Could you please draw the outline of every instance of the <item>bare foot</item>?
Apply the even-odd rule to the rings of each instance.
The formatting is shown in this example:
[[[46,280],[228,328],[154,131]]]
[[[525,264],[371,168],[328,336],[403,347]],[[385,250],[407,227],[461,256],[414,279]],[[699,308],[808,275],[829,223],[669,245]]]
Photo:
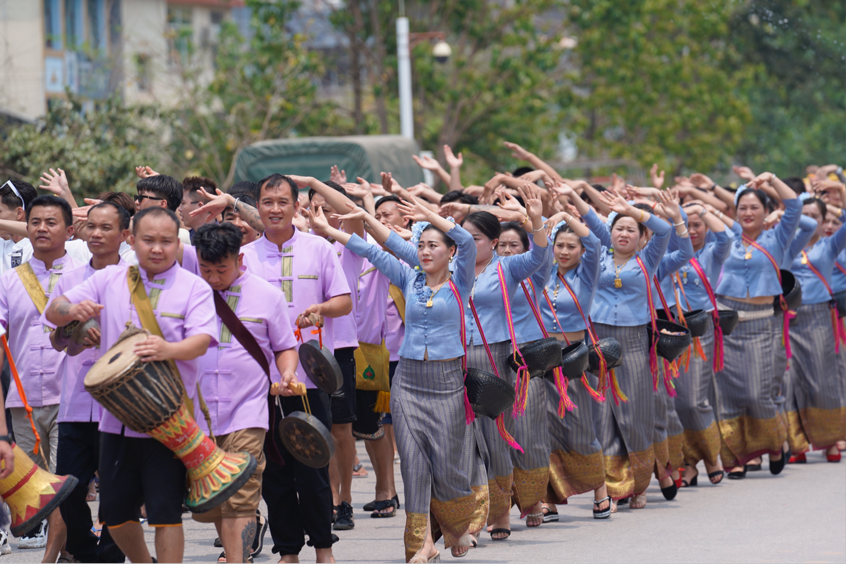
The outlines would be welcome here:
[[[630,504],[631,509],[640,509],[645,507],[647,502],[646,493],[636,495],[631,499]],[[671,478],[666,479],[671,481]]]
[[[618,512],[618,506],[617,501],[616,501],[612,499],[611,502],[611,513],[613,514]]]
[[[536,527],[540,526],[543,522],[542,502],[539,502],[532,506],[526,516],[526,523],[527,527]]]

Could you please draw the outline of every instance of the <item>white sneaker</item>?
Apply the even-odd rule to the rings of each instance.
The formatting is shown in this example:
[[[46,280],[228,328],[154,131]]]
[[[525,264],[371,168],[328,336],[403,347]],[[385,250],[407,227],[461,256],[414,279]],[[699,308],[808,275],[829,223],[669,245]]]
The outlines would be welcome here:
[[[46,520],[44,520],[36,527],[31,531],[20,538],[18,542],[18,549],[37,549],[46,547],[48,530],[48,525]]]
[[[0,533],[0,556],[4,555],[8,555],[12,553],[11,547],[9,543],[8,534],[4,529]]]

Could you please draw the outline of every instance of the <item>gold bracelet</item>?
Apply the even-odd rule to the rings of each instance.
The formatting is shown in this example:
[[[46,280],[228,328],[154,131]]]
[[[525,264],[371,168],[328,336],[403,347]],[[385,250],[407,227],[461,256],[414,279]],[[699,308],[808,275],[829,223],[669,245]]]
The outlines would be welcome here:
[[[528,213],[524,220],[521,224],[521,227],[524,227],[528,221],[529,219]]]
[[[641,216],[640,217],[637,221],[638,223],[642,223],[644,221],[645,217],[645,212],[642,210],[638,210],[641,212]]]
[[[471,213],[471,204],[468,204],[468,208],[467,215],[470,215]]]

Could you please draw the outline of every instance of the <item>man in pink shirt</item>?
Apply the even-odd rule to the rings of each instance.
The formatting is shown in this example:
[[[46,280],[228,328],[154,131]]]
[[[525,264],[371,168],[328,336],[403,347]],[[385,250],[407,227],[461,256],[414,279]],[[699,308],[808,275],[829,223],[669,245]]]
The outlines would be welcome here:
[[[313,313],[329,319],[349,314],[352,310],[350,291],[337,255],[330,244],[320,237],[296,230],[291,223],[299,209],[297,184],[289,178],[275,173],[260,182],[259,214],[266,230],[262,238],[242,248],[244,263],[248,271],[282,290],[288,304],[291,321],[303,328],[312,326],[306,315]],[[273,552],[281,554],[283,561],[295,561],[305,542],[304,533],[309,535],[309,544],[316,548],[318,561],[331,561],[333,540],[331,530],[332,498],[327,468],[315,469],[303,465],[290,455],[274,433],[268,433],[268,452],[281,452],[284,463],[269,456],[263,477],[262,494],[267,504],[271,531],[274,542]],[[312,413],[328,428],[332,426],[328,395],[318,390],[298,365],[298,379],[306,383]],[[335,349],[331,323],[326,323],[323,334],[323,344],[330,350]],[[279,421],[283,414],[276,408],[275,421]],[[245,204],[239,204],[239,212]]]
[[[39,454],[33,456],[33,460],[44,469],[55,474],[59,432],[57,420],[60,400],[61,378],[59,367],[64,354],[54,349],[50,342],[50,332],[40,321],[41,313],[63,273],[81,266],[65,252],[65,242],[72,233],[72,218],[70,206],[65,200],[51,195],[36,197],[26,211],[27,231],[33,247],[33,256],[30,261],[4,273],[0,278],[0,323],[7,331],[10,350],[17,367],[29,405],[33,407],[32,420],[41,439]],[[15,386],[11,386],[5,405],[11,409],[13,426],[17,443],[28,455],[34,451],[35,439],[22,399]],[[56,509],[49,518],[45,557],[56,559],[64,543],[65,529],[60,512]],[[43,537],[43,524],[25,535],[22,540],[32,548],[42,548],[41,542],[32,542],[35,537]]]
[[[102,408],[84,388],[84,379],[90,368],[106,351],[99,346],[99,330],[89,329],[88,346],[82,346],[69,339],[67,333],[61,329],[51,332],[51,342],[56,351],[65,351],[58,372],[62,380],[61,401],[58,416],[58,447],[56,473],[73,475],[79,479],[78,485],[60,507],[68,532],[65,548],[75,559],[83,562],[104,561],[122,561],[125,557],[113,541],[108,529],[103,530],[99,538],[92,532],[91,510],[86,499],[89,484],[98,468],[100,453],[100,435],[98,428]],[[104,202],[90,208],[86,225],[87,244],[93,256],[89,263],[65,272],[54,289],[51,299],[60,296],[89,279],[96,273],[111,265],[128,266],[120,256],[121,245],[129,235],[130,216],[126,209],[111,202]],[[46,326],[57,329],[42,315],[41,320]]]
[[[172,452],[150,436],[129,431],[109,411],[103,410],[99,426],[101,436],[100,485],[100,514],[116,543],[132,562],[152,562],[140,522],[140,506],[145,505],[149,525],[154,527],[157,559],[164,562],[181,562],[183,554],[182,503],[185,493],[186,467]],[[216,344],[217,329],[211,288],[200,278],[182,269],[176,261],[179,221],[173,211],[152,206],[135,214],[130,242],[136,251],[140,281],[148,295],[163,338],[153,335],[136,345],[134,353],[144,361],[174,360],[188,396],[195,400],[199,370],[199,357]],[[64,326],[75,320],[82,322],[99,315],[102,349],[109,351],[129,322],[139,328],[142,324],[132,300],[128,283],[128,269],[133,267],[112,266],[97,272],[84,282],[54,300],[46,314],[46,319],[57,326]]]
[[[261,497],[261,478],[265,465],[264,447],[269,415],[268,394],[291,396],[289,384],[297,384],[296,372],[298,361],[296,341],[288,315],[288,307],[283,293],[244,268],[240,251],[242,232],[231,223],[204,225],[195,232],[193,240],[197,251],[201,276],[221,298],[215,307],[229,307],[264,354],[265,367],[274,364],[282,378],[270,385],[270,376],[242,343],[238,329],[233,329],[217,314],[219,347],[211,347],[200,360],[202,373],[201,389],[210,413],[213,433],[218,446],[229,452],[250,452],[259,461],[255,473],[245,485],[219,508],[194,517],[203,522],[214,522],[222,541],[224,552],[221,556],[228,562],[248,562],[257,528],[256,515]]]

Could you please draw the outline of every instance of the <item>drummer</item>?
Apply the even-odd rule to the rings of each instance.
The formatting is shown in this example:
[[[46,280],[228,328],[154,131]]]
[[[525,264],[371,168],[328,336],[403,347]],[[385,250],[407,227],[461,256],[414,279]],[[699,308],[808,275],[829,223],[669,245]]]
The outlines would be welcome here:
[[[108,529],[103,530],[99,539],[91,532],[92,526],[91,510],[86,500],[88,485],[93,478],[98,467],[100,452],[100,434],[98,430],[101,408],[83,387],[83,381],[89,369],[105,350],[100,348],[99,329],[89,329],[85,338],[87,342],[83,345],[64,337],[62,330],[50,332],[52,346],[59,351],[66,351],[58,370],[62,380],[62,391],[58,417],[59,434],[56,471],[58,475],[74,475],[79,481],[73,492],[60,506],[62,516],[68,528],[66,550],[77,560],[85,562],[96,561],[120,562],[125,558],[113,541]],[[126,209],[112,202],[103,202],[89,209],[87,222],[85,226],[88,247],[93,256],[89,263],[65,272],[56,285],[52,296],[61,296],[67,291],[89,279],[97,272],[111,265],[128,266],[119,253],[129,234],[130,215]],[[55,329],[53,325],[42,316],[42,323]]]
[[[197,252],[201,276],[223,300],[222,307],[230,307],[243,323],[237,328],[230,327],[216,315],[219,347],[211,347],[200,361],[202,373],[201,390],[209,409],[215,442],[226,452],[249,452],[259,461],[255,473],[237,493],[212,511],[194,515],[194,519],[203,522],[214,522],[225,550],[219,557],[227,562],[248,562],[257,528],[255,516],[261,497],[261,477],[265,466],[264,447],[268,424],[268,390],[275,395],[291,395],[288,384],[297,382],[296,373],[298,357],[284,294],[263,280],[243,268],[240,250],[242,231],[230,223],[204,225],[194,232],[193,241]],[[257,358],[253,357],[241,340],[251,337],[260,349],[268,365],[274,362],[281,377],[281,385],[277,382],[269,389],[270,374],[265,373]],[[205,420],[198,422],[205,431]]]
[[[150,320],[146,326],[139,320],[139,311],[144,303],[133,300],[128,281],[136,276],[150,298],[149,305],[163,337],[153,335],[136,345],[134,353],[145,361],[174,360],[189,397],[195,400],[200,356],[217,343],[217,329],[211,288],[200,278],[180,267],[176,260],[179,222],[174,212],[153,206],[135,214],[130,242],[136,250],[139,267],[114,266],[97,272],[87,280],[54,300],[46,314],[47,320],[58,327],[75,320],[83,322],[100,314],[101,349],[107,350],[113,346],[122,332],[131,325],[152,330]],[[182,527],[182,501],[185,495],[186,467],[165,445],[148,436],[126,429],[114,415],[105,410],[101,416],[100,515],[118,546],[131,562],[152,562],[140,523],[140,507],[145,504],[148,524],[156,529],[155,537],[157,560],[165,562],[181,562],[184,550],[184,535]]]
[[[352,310],[350,291],[338,258],[331,245],[320,237],[298,231],[291,223],[300,209],[297,184],[289,177],[274,174],[261,181],[258,213],[265,227],[264,237],[242,248],[244,264],[253,275],[262,278],[282,290],[288,303],[290,319],[304,329],[313,325],[307,314],[315,314],[323,318],[336,318],[349,314]],[[274,451],[270,451],[262,483],[262,494],[267,504],[274,553],[279,553],[283,560],[295,559],[305,544],[305,535],[309,535],[309,544],[315,548],[318,561],[331,561],[333,538],[331,525],[332,501],[328,467],[317,469],[309,467],[294,459],[274,434],[271,438]],[[319,390],[302,372],[298,372],[308,388],[307,394],[312,414],[330,430],[332,421],[328,394]],[[330,323],[323,328],[323,345],[333,352],[334,342]],[[299,410],[303,404],[298,397],[281,401],[285,410]],[[238,211],[250,218],[252,208],[239,202]],[[275,459],[272,453],[278,449],[285,461]],[[303,330],[304,339],[312,339],[310,331]],[[277,424],[282,414],[277,407],[275,415]]]
[[[65,243],[72,231],[72,215],[69,203],[55,196],[47,195],[35,198],[26,208],[27,230],[33,249],[33,258],[14,269],[6,271],[0,278],[0,323],[8,332],[8,342],[12,356],[16,363],[26,397],[32,409],[32,421],[41,439],[39,454],[32,459],[42,468],[55,474],[59,431],[57,421],[60,399],[61,376],[57,370],[64,354],[54,350],[50,344],[49,333],[44,331],[39,318],[57,282],[65,271],[81,266],[65,251]],[[6,403],[12,414],[12,423],[17,444],[26,452],[34,452],[37,438],[28,419],[25,404],[15,387],[10,387]],[[57,559],[64,540],[65,528],[59,511],[54,511],[48,519],[47,545],[45,559],[51,561]],[[36,536],[42,533],[44,525],[40,524],[34,531]],[[26,533],[22,540],[32,539],[31,531]],[[4,354],[0,350],[0,364]]]

